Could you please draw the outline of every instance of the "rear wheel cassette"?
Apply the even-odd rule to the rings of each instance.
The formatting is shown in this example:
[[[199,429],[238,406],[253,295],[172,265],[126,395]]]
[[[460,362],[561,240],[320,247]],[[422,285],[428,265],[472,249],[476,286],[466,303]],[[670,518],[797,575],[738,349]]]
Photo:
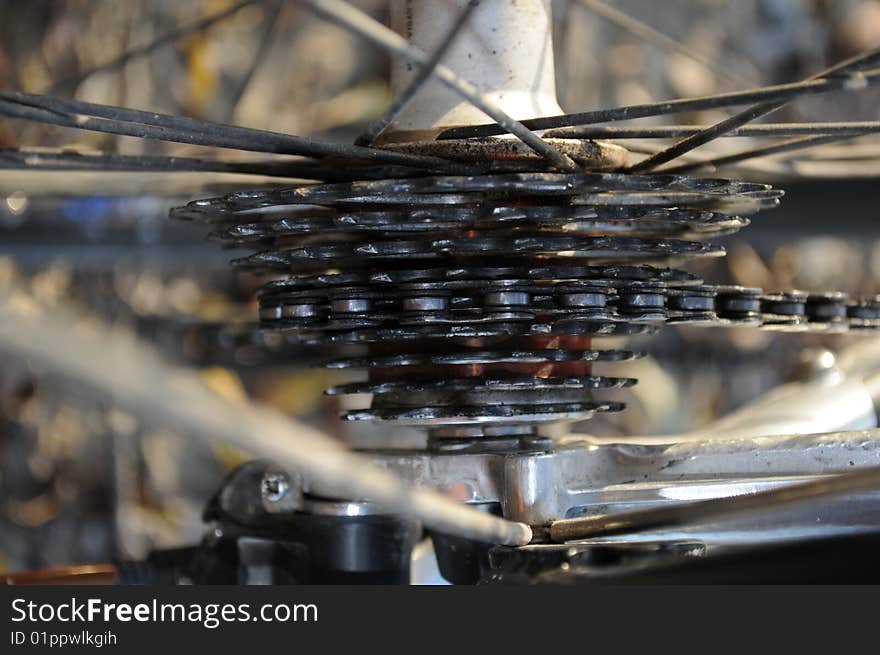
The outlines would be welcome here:
[[[601,375],[593,366],[640,357],[640,353],[603,346],[603,337],[651,333],[666,323],[765,325],[779,329],[877,327],[877,303],[849,304],[841,294],[808,295],[800,292],[764,296],[760,289],[709,286],[676,266],[690,258],[723,255],[724,249],[704,239],[730,234],[747,225],[749,215],[777,204],[782,193],[766,185],[668,175],[580,174],[535,172],[389,179],[244,192],[192,203],[173,212],[177,217],[211,224],[213,238],[230,248],[247,248],[254,252],[234,261],[240,268],[284,277],[265,284],[259,297],[261,326],[312,344],[353,346],[361,352],[327,362],[328,367],[367,370],[367,381],[333,387],[328,394],[372,394],[371,407],[344,413],[346,420],[377,420],[428,428],[437,436],[528,435],[547,423],[580,421],[600,412],[621,410],[622,404],[601,399],[602,391],[634,384],[635,380]]]

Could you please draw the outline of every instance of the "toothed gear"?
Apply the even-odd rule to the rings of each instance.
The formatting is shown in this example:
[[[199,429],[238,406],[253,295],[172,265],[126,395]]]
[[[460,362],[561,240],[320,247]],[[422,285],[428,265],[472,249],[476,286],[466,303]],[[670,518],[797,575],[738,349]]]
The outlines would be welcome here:
[[[748,215],[775,206],[783,193],[766,185],[668,175],[507,173],[375,180],[245,192],[194,202],[173,211],[174,217],[211,224],[211,237],[227,247],[253,250],[233,263],[252,272],[287,276],[265,284],[259,295],[261,326],[307,343],[360,349],[360,353],[328,361],[330,368],[367,369],[368,381],[332,387],[328,394],[372,394],[371,408],[345,412],[346,420],[382,420],[428,428],[451,437],[526,435],[548,423],[579,421],[603,411],[619,411],[623,405],[595,398],[597,393],[634,384],[634,379],[603,376],[593,371],[593,363],[633,360],[640,352],[602,347],[602,337],[651,333],[664,324],[753,325],[785,330],[877,329],[880,325],[880,303],[872,300],[850,303],[844,294],[792,292],[766,294],[755,288],[710,285],[675,266],[691,258],[724,255],[724,248],[702,240],[731,234],[748,225]]]

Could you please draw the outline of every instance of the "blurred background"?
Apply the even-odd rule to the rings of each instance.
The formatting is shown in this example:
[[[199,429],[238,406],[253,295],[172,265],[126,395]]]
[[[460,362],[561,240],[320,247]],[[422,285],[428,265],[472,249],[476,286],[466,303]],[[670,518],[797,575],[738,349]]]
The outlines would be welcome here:
[[[335,374],[312,366],[321,354],[255,332],[254,290],[266,280],[230,270],[231,254],[206,241],[203,227],[167,220],[168,209],[193,199],[268,181],[235,174],[36,171],[3,170],[0,157],[0,288],[26,294],[41,306],[71,308],[148,339],[170,360],[193,367],[220,393],[265,402],[354,444],[416,444],[418,434],[359,425],[355,429],[336,420],[339,400],[321,395]],[[295,1],[235,2],[228,0],[0,0],[0,89],[45,93],[351,143],[390,103],[387,57],[344,30],[313,17]],[[11,352],[0,354],[0,571],[146,555],[149,549],[196,541],[202,533],[201,509],[224,475],[249,454],[218,445],[210,449],[119,412],[107,403],[48,375]],[[880,0],[609,0],[605,3],[560,0],[554,4],[559,99],[567,112],[727,91],[796,80],[880,42]],[[781,289],[838,290],[870,297],[880,289],[880,245],[874,158],[880,149],[868,139],[776,161],[757,161],[727,174],[782,186],[788,191],[781,208],[755,217],[749,229],[725,241],[729,257],[691,268],[712,281]],[[702,425],[791,377],[803,348],[837,347],[854,336],[789,335],[751,330],[667,330],[644,344],[651,356],[617,372],[640,379],[640,385],[620,393],[629,411],[595,420],[579,429],[605,435],[672,433]],[[78,152],[207,156],[211,149],[64,129],[0,118],[0,147],[58,147]],[[772,115],[772,121],[880,120],[878,91],[807,97]],[[725,112],[706,112],[642,122],[710,123],[726,116]],[[676,47],[627,23],[617,12],[633,17],[680,45]],[[384,21],[386,2],[359,0],[352,3]],[[658,143],[626,142],[634,151]],[[243,152],[223,151],[224,158],[247,157]],[[143,50],[165,34],[160,47]]]

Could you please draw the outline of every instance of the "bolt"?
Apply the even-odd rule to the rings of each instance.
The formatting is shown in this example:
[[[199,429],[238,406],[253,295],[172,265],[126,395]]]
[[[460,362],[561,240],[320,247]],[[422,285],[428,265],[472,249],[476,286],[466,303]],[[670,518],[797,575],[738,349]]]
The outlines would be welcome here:
[[[272,472],[264,475],[261,482],[261,493],[263,498],[269,502],[276,503],[283,499],[287,494],[289,489],[289,483],[287,478],[283,473]]]
[[[795,380],[804,381],[814,379],[826,375],[831,375],[838,372],[836,366],[836,359],[834,353],[827,349],[821,348],[808,348],[801,351],[798,357],[798,361],[790,377]]]

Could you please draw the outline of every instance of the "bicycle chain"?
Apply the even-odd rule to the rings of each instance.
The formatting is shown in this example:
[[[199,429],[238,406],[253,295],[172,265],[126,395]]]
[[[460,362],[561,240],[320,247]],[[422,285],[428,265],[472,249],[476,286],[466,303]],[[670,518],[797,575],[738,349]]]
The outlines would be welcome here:
[[[617,323],[659,325],[666,324],[756,325],[766,328],[796,331],[839,331],[880,328],[880,302],[873,300],[851,302],[845,294],[836,292],[810,294],[799,290],[767,295],[757,288],[703,284],[694,279],[683,285],[653,281],[581,277],[566,281],[553,280],[539,281],[530,278],[470,279],[427,282],[347,284],[352,278],[347,275],[338,287],[325,278],[298,278],[290,291],[286,282],[269,284],[260,292],[260,316],[263,327],[289,329],[312,335],[312,342],[364,341],[364,328],[434,326],[464,334],[469,327],[480,325],[489,337],[494,324],[502,335],[510,333],[500,326],[522,322],[520,334],[558,334],[574,321],[595,325],[596,334],[607,334]]]

